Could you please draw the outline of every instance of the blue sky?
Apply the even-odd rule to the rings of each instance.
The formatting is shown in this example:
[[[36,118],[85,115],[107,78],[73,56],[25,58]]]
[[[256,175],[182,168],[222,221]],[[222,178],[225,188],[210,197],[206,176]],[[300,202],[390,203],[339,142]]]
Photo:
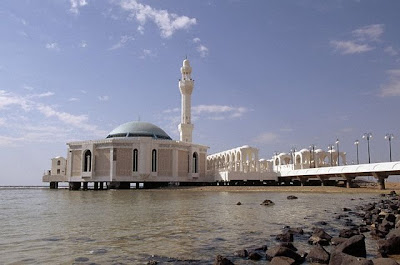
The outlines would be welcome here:
[[[260,148],[260,158],[270,158],[275,151],[288,152],[293,145],[298,149],[314,144],[324,150],[339,137],[341,150],[347,152],[349,162],[355,160],[354,140],[360,139],[360,161],[367,162],[366,142],[361,139],[363,133],[372,132],[371,158],[374,162],[388,160],[388,144],[384,137],[387,132],[400,137],[399,113],[400,85],[400,1],[334,1],[301,0],[297,1],[229,1],[125,0],[97,1],[92,0],[24,1],[5,0],[0,2],[0,142],[0,185],[41,185],[41,174],[50,167],[50,158],[59,155],[66,156],[66,142],[73,140],[102,139],[119,124],[138,119],[156,124],[164,129],[173,139],[178,139],[180,97],[178,82],[182,60],[188,55],[192,65],[195,87],[192,97],[194,129],[194,142],[208,145],[212,153],[247,144]],[[395,138],[392,145],[394,159],[400,160],[400,140]]]

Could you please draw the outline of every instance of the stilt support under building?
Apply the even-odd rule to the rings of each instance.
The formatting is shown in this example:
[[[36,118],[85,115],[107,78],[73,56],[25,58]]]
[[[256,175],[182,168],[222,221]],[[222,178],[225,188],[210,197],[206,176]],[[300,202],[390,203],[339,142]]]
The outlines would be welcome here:
[[[88,190],[88,182],[83,182],[83,190]]]
[[[98,182],[94,182],[94,190],[98,190]]]
[[[79,190],[81,186],[81,183],[79,182],[69,182],[69,190]]]
[[[58,182],[50,182],[50,189],[58,189]]]

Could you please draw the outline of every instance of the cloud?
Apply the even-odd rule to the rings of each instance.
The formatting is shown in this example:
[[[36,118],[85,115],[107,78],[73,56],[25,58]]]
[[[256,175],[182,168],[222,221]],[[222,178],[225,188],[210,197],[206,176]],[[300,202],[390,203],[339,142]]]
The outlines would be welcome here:
[[[4,90],[0,90],[0,110],[8,107],[12,105],[16,105],[27,111],[31,108],[31,106],[30,102],[26,99],[22,97],[17,96]]]
[[[380,96],[384,97],[399,96],[400,96],[400,69],[393,69],[386,72],[389,76],[389,81],[385,84],[381,86],[381,91]]]
[[[381,36],[384,32],[384,25],[382,24],[373,24],[371,25],[365,26],[352,31],[352,34],[361,41],[379,41],[379,40]]]
[[[145,59],[147,57],[154,57],[157,55],[155,54],[150,50],[148,49],[143,49],[142,54],[142,55],[138,57],[141,59]]]
[[[354,54],[367,52],[374,49],[374,47],[372,47],[367,44],[359,44],[353,41],[337,41],[335,40],[330,42],[331,46],[333,46],[335,50],[341,53],[342,54]]]
[[[105,95],[103,96],[98,96],[98,100],[101,101],[108,101],[109,100],[109,96]]]
[[[207,56],[209,51],[207,47],[201,44],[201,46],[200,44],[197,48],[198,53],[199,52],[201,57],[205,57]]]
[[[144,27],[141,25],[140,24],[137,28],[137,31],[142,35],[144,35]]]
[[[25,85],[25,83],[22,87],[27,90],[31,91],[35,89],[31,86]]]
[[[79,8],[80,8],[87,5],[88,4],[86,0],[70,0],[71,7],[70,8],[70,12],[76,15],[79,14]]]
[[[26,96],[29,98],[40,98],[52,96],[56,93],[52,92],[49,91],[44,93],[38,94],[34,94]]]
[[[201,41],[200,38],[197,37],[193,39],[193,43],[199,43]]]
[[[270,144],[275,143],[279,141],[279,135],[275,134],[277,133],[269,132],[265,132],[257,136],[253,139],[253,142],[259,144]]]
[[[391,46],[387,46],[386,48],[385,46],[384,52],[385,52],[392,56],[397,56],[399,54],[398,50],[395,49]]]
[[[126,11],[130,12],[130,16],[135,18],[142,26],[149,20],[156,24],[161,32],[161,37],[166,38],[170,37],[178,30],[187,29],[196,24],[197,22],[195,18],[190,18],[186,16],[180,16],[174,13],[170,13],[166,10],[162,10],[156,9],[148,5],[141,4],[136,0],[122,0],[120,3],[121,8]]]
[[[235,107],[224,105],[198,105],[192,107],[192,111],[193,115],[200,115],[198,116],[205,114],[209,115],[211,114],[216,116],[214,116],[208,117],[211,119],[221,117],[221,114],[225,114],[222,116],[225,118],[237,118],[242,117],[245,113],[249,111],[247,108],[243,107]]]
[[[68,101],[73,102],[79,101],[81,99],[73,97],[71,98],[69,98]]]
[[[79,47],[84,48],[88,47],[87,46],[87,42],[83,40],[82,40],[80,44],[79,43]]]
[[[6,123],[6,119],[5,118],[1,118],[0,116],[0,127],[4,125]]]
[[[47,43],[45,46],[47,49],[56,51],[60,51],[60,49],[57,43],[55,42],[51,43]]]
[[[110,50],[114,50],[119,49],[125,46],[127,42],[135,40],[135,38],[131,36],[126,35],[122,35],[119,41],[120,42],[118,42],[108,49]]]
[[[0,145],[9,145],[21,142],[29,142],[54,141],[70,139],[72,135],[89,133],[93,136],[104,136],[106,132],[98,129],[96,125],[91,124],[87,115],[77,115],[63,111],[59,111],[52,106],[44,104],[40,101],[43,97],[52,96],[53,92],[23,96],[0,89],[0,108],[1,116],[7,117],[7,123],[4,118],[0,119],[0,123],[7,127],[6,131],[9,135],[0,135]],[[58,128],[58,131],[39,131],[38,127],[43,127],[48,123],[52,123],[54,128]],[[19,108],[25,111],[26,115],[19,115]],[[28,124],[31,122],[35,124],[40,124],[40,126]],[[36,112],[42,114],[37,116]]]

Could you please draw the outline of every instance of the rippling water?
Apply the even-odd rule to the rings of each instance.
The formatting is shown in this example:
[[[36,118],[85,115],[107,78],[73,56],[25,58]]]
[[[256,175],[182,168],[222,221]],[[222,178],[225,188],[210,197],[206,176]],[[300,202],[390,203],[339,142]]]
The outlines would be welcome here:
[[[328,221],[327,231],[335,236],[340,228],[344,227],[340,220],[334,218],[335,213],[342,213],[342,207],[354,207],[371,199],[372,194],[328,194],[290,193],[299,197],[299,200],[286,200],[287,193],[249,192],[222,192],[175,190],[134,190],[78,191],[39,189],[0,189],[0,264],[144,264],[151,259],[166,262],[186,264],[192,259],[192,264],[211,264],[217,254],[227,255],[234,260],[232,256],[234,250],[267,244],[269,246],[276,244],[273,236],[280,232],[283,225],[289,225],[293,227],[303,226],[306,231],[311,231],[317,221]],[[265,198],[275,202],[274,206],[268,207],[259,205]],[[295,239],[295,245],[304,251],[310,247],[298,242],[299,238]],[[237,259],[236,264],[255,264],[251,262]],[[376,246],[369,242],[368,247],[371,254]],[[235,205],[239,200],[243,205]]]

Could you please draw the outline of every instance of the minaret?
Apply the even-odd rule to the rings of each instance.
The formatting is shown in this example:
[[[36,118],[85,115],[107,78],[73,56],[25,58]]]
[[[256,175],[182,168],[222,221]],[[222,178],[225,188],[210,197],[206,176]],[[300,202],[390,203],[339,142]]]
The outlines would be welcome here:
[[[179,81],[179,87],[181,94],[181,122],[178,127],[180,134],[180,141],[192,143],[192,133],[194,126],[191,122],[191,96],[193,89],[194,81],[191,77],[192,68],[191,67],[188,59],[183,60],[183,65],[180,69],[182,77]]]

